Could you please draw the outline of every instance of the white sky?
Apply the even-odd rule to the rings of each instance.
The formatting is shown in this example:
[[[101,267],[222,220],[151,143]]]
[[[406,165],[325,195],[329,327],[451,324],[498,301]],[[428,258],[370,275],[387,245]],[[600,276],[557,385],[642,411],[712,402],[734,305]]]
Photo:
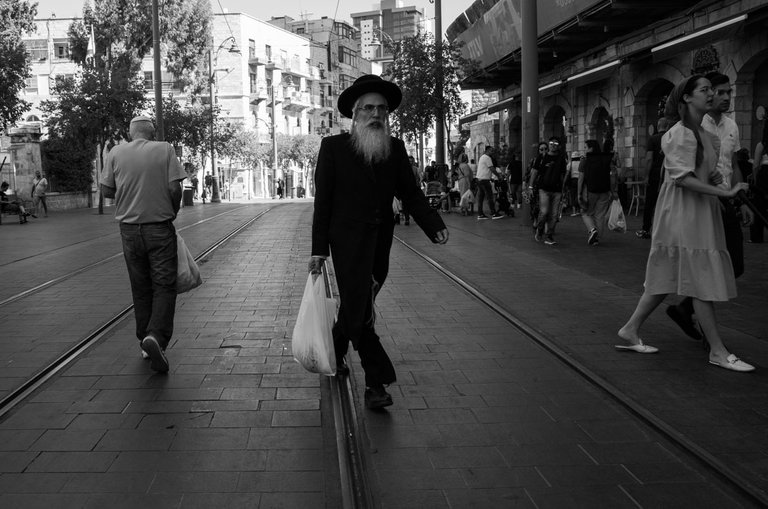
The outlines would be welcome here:
[[[334,17],[350,21],[349,14],[353,12],[360,12],[370,10],[379,3],[370,0],[211,0],[212,8],[214,13],[221,12],[222,8],[232,12],[242,12],[267,21],[274,16],[289,16],[299,20],[304,12],[311,18],[319,18],[323,16]],[[84,0],[37,0],[38,6],[38,17],[50,17],[51,13],[55,13],[58,18],[81,16]],[[454,21],[458,15],[472,4],[472,0],[442,0],[443,30]],[[434,16],[434,5],[427,0],[403,0],[403,5],[413,5],[425,9],[425,17],[431,20]]]

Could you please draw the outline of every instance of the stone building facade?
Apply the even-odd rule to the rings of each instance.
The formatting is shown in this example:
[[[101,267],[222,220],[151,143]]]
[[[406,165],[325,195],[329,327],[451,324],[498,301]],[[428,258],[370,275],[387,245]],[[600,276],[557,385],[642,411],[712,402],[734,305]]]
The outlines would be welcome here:
[[[760,86],[768,76],[768,4],[761,0],[722,0],[710,2],[699,2],[689,14],[659,20],[640,30],[606,43],[596,40],[590,50],[539,75],[539,139],[544,140],[555,135],[565,142],[567,151],[584,150],[586,139],[613,140],[627,174],[642,177],[641,170],[648,138],[655,132],[656,121],[663,113],[663,105],[673,86],[686,76],[716,70],[729,76],[733,85],[732,116],[740,128],[741,144],[752,152],[762,133],[765,123],[764,112],[768,104],[768,87]],[[502,98],[496,103],[474,111],[462,119],[463,129],[470,129],[470,151],[484,144],[489,131],[488,122],[497,124],[499,134],[494,144],[508,143],[513,150],[521,150],[523,106],[520,100],[521,91],[519,81],[500,88]]]

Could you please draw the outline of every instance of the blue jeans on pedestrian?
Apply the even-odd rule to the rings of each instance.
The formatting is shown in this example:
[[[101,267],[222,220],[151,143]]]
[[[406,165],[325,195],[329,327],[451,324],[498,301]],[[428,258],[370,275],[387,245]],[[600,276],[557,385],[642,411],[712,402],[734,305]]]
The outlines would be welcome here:
[[[554,233],[558,212],[558,208],[562,194],[561,192],[553,192],[539,189],[539,214],[537,223],[537,227],[539,231],[550,235]]]
[[[156,223],[132,224],[120,223],[120,229],[124,255],[131,285],[136,325],[136,335],[140,342],[148,335],[152,335],[164,350],[169,344],[173,331],[176,298],[177,254],[176,231],[171,221]]]
[[[477,204],[478,215],[481,216],[484,214],[483,204],[484,200],[487,200],[491,215],[495,215],[496,211],[493,199],[493,193],[491,184],[491,180],[483,179],[478,181]]]

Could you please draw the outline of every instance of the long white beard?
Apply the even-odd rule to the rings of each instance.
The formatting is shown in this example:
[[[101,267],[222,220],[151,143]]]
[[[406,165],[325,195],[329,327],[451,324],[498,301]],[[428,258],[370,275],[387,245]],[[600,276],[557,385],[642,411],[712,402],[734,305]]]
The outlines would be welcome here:
[[[360,155],[361,155],[367,164],[372,164],[384,161],[389,158],[391,150],[388,125],[379,123],[364,125],[359,122],[354,122],[352,130],[351,137],[354,149]]]

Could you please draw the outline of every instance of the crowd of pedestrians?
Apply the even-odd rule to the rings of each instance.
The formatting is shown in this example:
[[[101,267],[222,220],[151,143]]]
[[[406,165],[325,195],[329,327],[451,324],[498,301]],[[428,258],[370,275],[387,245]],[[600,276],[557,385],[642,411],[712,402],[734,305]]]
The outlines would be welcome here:
[[[658,120],[655,133],[648,140],[641,174],[633,175],[623,164],[610,136],[601,144],[593,138],[568,153],[558,136],[539,143],[537,153],[524,168],[518,154],[502,143],[501,147],[486,146],[474,169],[467,154],[460,154],[455,169],[446,176],[435,174],[435,162],[426,169],[421,181],[441,178],[445,199],[439,206],[447,212],[455,202],[463,216],[476,214],[476,220],[498,219],[511,215],[526,202],[529,206],[534,241],[555,246],[555,230],[564,213],[581,217],[586,228],[586,245],[599,246],[609,228],[609,210],[628,208],[627,180],[638,179],[645,190],[642,228],[634,233],[638,239],[651,241],[643,295],[636,309],[617,335],[625,342],[615,348],[638,353],[656,353],[658,349],[643,342],[639,334],[641,325],[668,294],[680,295],[680,302],[666,307],[666,314],[690,338],[707,343],[710,364],[734,371],[746,372],[755,369],[725,348],[715,321],[714,303],[736,297],[735,279],[744,273],[742,228],[750,227],[747,242],[761,243],[766,225],[761,222],[768,200],[768,121],[751,160],[748,149],[741,147],[738,125],[726,114],[730,109],[732,88],[728,77],[717,72],[702,76],[692,76],[680,82],[669,96],[663,117]]]

